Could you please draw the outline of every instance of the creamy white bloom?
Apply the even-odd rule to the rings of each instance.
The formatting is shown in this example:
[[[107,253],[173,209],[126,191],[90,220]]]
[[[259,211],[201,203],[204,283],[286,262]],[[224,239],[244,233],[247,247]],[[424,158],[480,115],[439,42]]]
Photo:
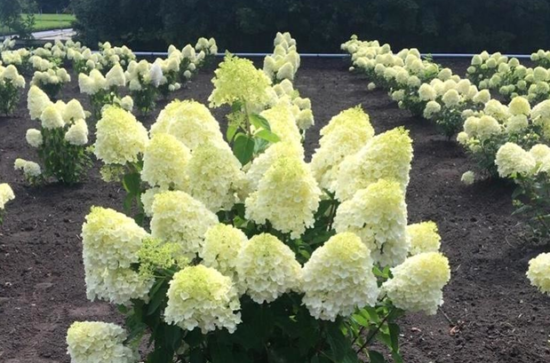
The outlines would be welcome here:
[[[472,185],[475,181],[475,173],[472,171],[468,171],[462,174],[464,175],[461,176],[461,180],[464,184],[468,185]]]
[[[131,299],[146,299],[153,282],[152,280],[144,278],[130,267],[138,261],[138,252],[144,239],[148,236],[147,232],[137,225],[133,219],[111,209],[92,207],[91,212],[86,216],[86,220],[82,227],[83,256],[87,296],[91,300],[97,298],[102,299],[118,304],[125,304]]]
[[[338,207],[334,221],[334,228],[338,233],[351,232],[357,234],[370,250],[374,261],[383,266],[396,266],[404,261],[410,249],[410,242],[406,235],[407,219],[407,212],[404,195],[399,183],[382,179],[364,189],[357,191],[351,199],[344,202]]]
[[[404,192],[409,182],[409,175],[413,154],[412,145],[412,141],[407,131],[402,128],[397,128],[373,137],[358,153],[346,157],[340,165],[338,178],[336,184],[336,197],[342,201],[349,200],[358,190],[363,189],[380,179],[385,179],[398,181]]]
[[[186,191],[192,196],[203,203],[209,209],[214,212],[221,210],[230,210],[238,200],[237,194],[243,186],[245,175],[241,169],[241,165],[227,144],[220,142],[218,143],[207,143],[200,145],[193,150],[190,160],[185,170],[185,176],[187,180],[187,184]]]
[[[64,138],[69,144],[77,146],[82,146],[88,144],[88,128],[86,123],[84,119],[78,119],[67,131]]]
[[[124,71],[119,63],[116,63],[106,75],[105,80],[106,78],[106,83],[108,87],[124,87],[126,84],[126,77]]]
[[[185,188],[185,169],[191,158],[190,150],[182,143],[172,135],[161,133],[157,133],[151,139],[144,152],[143,161],[143,168],[141,174],[142,180],[148,183],[152,186],[157,186],[164,189],[168,189],[172,187],[179,189]]]
[[[410,257],[400,265],[391,269],[393,278],[385,282],[382,286],[382,291],[386,293],[396,307],[411,312],[418,312],[422,311],[429,315],[434,315],[437,311],[438,307],[443,304],[442,289],[450,279],[450,270],[449,263],[446,257],[437,252],[426,252]]]
[[[27,99],[28,107],[31,119],[35,120],[36,119],[40,118],[44,110],[47,106],[52,104],[48,96],[38,87],[33,85],[29,90]]]
[[[533,156],[528,152],[524,150],[518,145],[514,143],[509,142],[501,146],[496,155],[495,163],[498,168],[498,172],[501,177],[508,177],[514,174],[529,174],[533,173],[536,166],[536,162]]]
[[[182,246],[182,254],[192,260],[202,249],[204,240],[202,240],[207,230],[219,222],[217,216],[206,208],[204,204],[181,191],[165,191],[155,195],[152,207],[151,232],[153,237],[169,242],[178,243]]]
[[[438,232],[438,228],[435,222],[430,221],[426,222],[423,222],[407,226],[407,234],[410,239],[411,246],[410,251],[411,256],[426,252],[435,252],[439,251],[441,238]]]
[[[35,178],[40,176],[41,174],[41,170],[40,165],[36,163],[31,161],[27,161],[23,159],[16,159],[14,165],[15,170],[23,170],[24,175],[27,177]]]
[[[5,205],[10,201],[14,199],[15,199],[15,195],[11,187],[6,183],[1,183],[0,186],[0,210],[1,210],[5,209]]]
[[[241,292],[246,294],[252,298],[256,303],[261,304],[265,302],[270,303],[285,293],[290,291],[299,292],[301,287],[301,265],[296,261],[294,253],[291,249],[273,235],[267,234],[261,234],[253,237],[248,242],[239,252],[236,265]]]
[[[275,161],[260,181],[257,190],[248,197],[245,202],[246,208],[246,218],[251,219],[259,223],[264,223],[269,220],[274,228],[284,233],[291,233],[292,238],[298,238],[305,232],[306,228],[312,227],[314,222],[314,213],[318,209],[321,192],[308,165],[297,157],[286,157]]]
[[[68,330],[66,340],[68,347],[68,354],[70,355],[72,363],[134,363],[138,361],[139,357],[137,353],[130,348],[123,345],[127,338],[126,332],[119,326],[114,324],[99,322],[74,322]]]
[[[341,233],[332,237],[321,247],[315,250],[308,262],[303,267],[303,290],[305,294],[302,300],[312,316],[318,319],[334,321],[338,315],[346,317],[354,313],[356,309],[375,305],[378,297],[378,292],[377,280],[372,271],[373,263],[369,249],[362,243],[360,238],[352,233]]]
[[[527,276],[533,286],[535,286],[540,289],[541,292],[548,294],[550,294],[550,253],[543,253],[529,261],[529,268],[527,274]]]
[[[202,265],[198,265],[185,268],[174,275],[167,294],[168,302],[164,314],[164,320],[170,324],[176,324],[185,330],[191,331],[196,327],[200,328],[203,334],[219,329],[226,328],[230,333],[234,332],[241,321],[240,315],[237,311],[241,309],[237,291],[234,287],[229,277],[224,276],[216,270]]]
[[[28,129],[26,133],[26,140],[31,146],[36,148],[40,147],[43,143],[43,139],[42,135],[40,131],[36,129]]]
[[[374,129],[370,123],[369,116],[363,111],[361,107],[356,107],[344,111],[332,118],[328,125],[321,130],[320,148],[316,149],[315,153],[312,158],[311,167],[315,177],[321,187],[333,191],[335,190],[335,184],[338,178],[340,165],[347,156],[357,153],[374,135]]]
[[[40,117],[42,127],[46,129],[51,129],[62,128],[65,124],[64,119],[63,121],[62,115],[54,105],[47,105]]]
[[[176,100],[167,105],[160,113],[155,123],[151,128],[151,134],[152,136],[158,133],[167,133],[174,136],[187,147],[192,150],[202,144],[210,142],[217,143],[225,143],[219,127],[219,123],[215,119],[206,106],[194,101],[178,101]]]
[[[96,142],[94,146],[94,154],[106,164],[119,164],[123,165],[129,162],[137,162],[138,156],[144,152],[149,140],[145,127],[130,113],[118,107],[112,106],[107,106],[102,113],[102,117],[98,122],[96,126]]]
[[[199,254],[203,260],[202,262],[205,266],[213,268],[217,270],[226,276],[231,277],[234,282],[238,282],[238,278],[236,270],[238,253],[248,241],[246,235],[240,230],[230,225],[220,223],[208,229],[204,237],[204,244],[202,249]]]

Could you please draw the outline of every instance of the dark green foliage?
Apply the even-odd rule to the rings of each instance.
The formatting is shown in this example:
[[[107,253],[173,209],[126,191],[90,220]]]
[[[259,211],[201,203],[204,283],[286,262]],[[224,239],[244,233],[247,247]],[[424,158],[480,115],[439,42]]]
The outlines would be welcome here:
[[[32,31],[35,21],[34,14],[37,10],[37,3],[33,0],[0,0],[0,26],[6,27],[22,38],[27,38],[31,37]]]
[[[52,14],[65,12],[70,6],[71,0],[36,0],[37,6],[38,4],[38,9],[41,13]]]
[[[275,31],[290,31],[297,40],[302,52],[337,52],[340,44],[356,33],[360,39],[375,39],[392,44],[392,48],[415,47],[432,52],[478,52],[482,50],[510,52],[531,52],[541,48],[550,48],[550,0],[530,0],[526,1],[508,0],[449,0],[445,1],[427,0],[232,0],[215,1],[181,0],[71,0],[79,22],[78,29],[84,41],[94,45],[97,41],[118,39],[136,48],[144,47],[165,49],[167,44],[172,43],[182,46],[203,36],[216,38],[221,50],[228,49],[232,51],[269,51]]]

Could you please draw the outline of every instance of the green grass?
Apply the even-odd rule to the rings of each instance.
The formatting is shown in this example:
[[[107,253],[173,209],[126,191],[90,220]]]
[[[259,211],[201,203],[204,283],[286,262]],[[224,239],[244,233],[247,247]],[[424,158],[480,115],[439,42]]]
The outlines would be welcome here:
[[[58,29],[66,28],[70,28],[72,23],[75,19],[74,15],[68,14],[35,14],[35,23],[32,31],[40,31]],[[0,34],[10,34],[13,32],[4,26],[0,26]]]

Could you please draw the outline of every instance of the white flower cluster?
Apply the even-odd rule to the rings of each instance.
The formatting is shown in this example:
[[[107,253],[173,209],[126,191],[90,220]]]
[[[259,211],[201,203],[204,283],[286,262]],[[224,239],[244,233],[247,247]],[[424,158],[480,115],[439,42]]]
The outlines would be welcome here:
[[[299,92],[294,89],[293,83],[289,80],[285,79],[268,90],[271,96],[270,106],[274,107],[281,104],[285,104],[290,110],[295,120],[295,122],[299,129],[305,131],[314,125],[314,118],[311,107],[311,100],[308,98],[303,98],[299,96]]]
[[[101,160],[106,164],[115,164],[124,165],[128,162],[134,162],[138,161],[139,156],[144,153],[149,141],[146,129],[132,114],[120,108],[112,106],[107,106],[102,113],[102,117],[98,122],[96,126],[96,141],[94,145],[94,152],[97,158]]]
[[[78,146],[83,146],[87,144],[89,131],[86,121],[86,113],[78,100],[74,99],[66,103],[62,101],[58,101],[54,104],[44,92],[36,86],[32,86],[28,94],[28,108],[32,119],[40,119],[43,130],[50,130],[61,129],[65,130],[64,140],[71,145]],[[36,129],[28,129],[26,135],[26,141],[33,147],[38,148],[42,146],[44,142],[42,132]]]
[[[237,257],[236,266],[241,292],[246,294],[257,303],[261,304],[265,302],[269,303],[273,301],[283,294],[292,291],[297,292],[301,291],[301,280],[302,270],[300,264],[296,261],[295,256],[291,249],[273,235],[267,234],[261,234],[253,237],[242,247]]]
[[[30,57],[30,53],[28,49],[24,48],[22,48],[15,50],[7,50],[1,52],[1,60],[4,65],[13,65],[17,67],[21,67],[25,65],[28,61]]]
[[[24,88],[26,83],[24,77],[20,75],[16,67],[10,64],[6,67],[0,65],[0,88],[5,88],[9,84],[13,85],[16,88]]]
[[[529,268],[527,274],[527,276],[533,286],[535,286],[540,289],[541,292],[548,294],[550,294],[550,253],[543,253],[529,261]]]
[[[67,331],[66,341],[68,346],[68,354],[70,355],[72,363],[95,363],[99,362],[106,363],[134,363],[138,361],[139,357],[137,353],[129,347],[124,345],[127,338],[127,334],[119,325],[100,322],[87,322],[74,322]]]
[[[43,89],[47,89],[51,87],[61,88],[65,84],[71,82],[71,77],[68,72],[63,68],[53,67],[43,71],[37,71],[35,72],[31,81],[32,84],[38,86]],[[58,92],[52,92],[52,96]]]
[[[127,46],[117,47],[113,47],[109,42],[99,43],[100,55],[101,53],[100,61],[102,69],[110,69],[114,64],[119,63],[124,66],[128,66],[130,62],[135,60],[136,58],[135,54]]]
[[[35,162],[29,161],[19,158],[15,160],[14,165],[14,169],[23,171],[24,174],[27,179],[32,179],[40,177],[42,173],[40,165]]]
[[[202,37],[200,38],[199,38],[195,46],[195,50],[199,52],[204,52],[207,56],[210,55],[216,55],[218,52],[218,47],[215,39],[213,38],[207,39],[203,37]]]
[[[274,228],[284,233],[290,233],[293,238],[298,238],[305,232],[306,228],[312,227],[315,221],[314,214],[318,208],[321,192],[313,176],[308,164],[296,157],[285,157],[274,161],[259,182],[257,191],[253,192],[245,201],[246,211],[246,217],[258,223],[262,224],[268,221],[272,224]]]
[[[186,193],[181,191],[165,191],[156,194],[153,199],[152,208],[151,232],[153,237],[165,241],[181,244],[183,255],[192,259],[201,251],[204,243],[203,237],[208,229],[218,223],[218,219],[216,215],[207,209],[203,204]]]
[[[283,141],[281,141],[274,144],[270,145],[266,151],[253,160],[246,173],[246,185],[243,191],[249,193],[257,191],[259,183],[269,168],[273,165],[275,161],[285,157],[304,159],[304,152],[303,147],[299,144]]]
[[[508,142],[499,149],[496,155],[495,163],[498,168],[499,175],[504,178],[517,174],[522,175],[530,175],[535,171],[536,163],[535,159],[532,154],[526,151],[516,144]]]
[[[241,169],[241,165],[228,145],[224,143],[205,143],[195,148],[192,152],[191,158],[185,169],[185,176],[187,185],[185,189],[191,196],[200,201],[209,209],[214,212],[222,210],[231,210],[234,204],[239,201],[238,195],[245,183],[245,174]]]
[[[138,263],[138,253],[144,239],[148,236],[147,232],[137,225],[134,220],[111,209],[92,207],[91,211],[87,216],[82,228],[83,258],[84,264],[87,296],[91,300],[97,298],[102,299],[118,304],[124,304],[133,299],[146,299],[153,282],[149,279],[145,279],[132,269],[132,264]]]
[[[5,205],[10,201],[14,199],[15,199],[15,195],[11,187],[6,183],[1,183],[0,186],[0,212],[5,209]]]
[[[237,325],[241,322],[240,313],[235,312],[241,309],[237,291],[233,285],[230,278],[223,275],[215,269],[200,265],[187,267],[176,273],[170,282],[170,286],[167,294],[168,298],[168,303],[164,313],[164,320],[170,324],[176,324],[185,330],[191,331],[198,326],[204,334],[219,329],[225,328],[231,333],[235,332]]]
[[[311,167],[315,177],[321,187],[332,192],[336,190],[336,182],[340,173],[340,166],[347,156],[356,154],[374,135],[374,130],[370,122],[369,117],[359,105],[357,107],[346,110],[331,119],[327,126],[321,129],[320,147],[316,149],[311,161]]]
[[[201,144],[210,143],[225,143],[218,123],[212,115],[209,109],[202,104],[194,101],[178,101],[177,100],[168,104],[160,113],[156,121],[151,127],[150,133],[153,136],[159,133],[165,133],[174,136],[188,148],[193,150]]]
[[[490,54],[485,51],[480,54],[473,57],[471,66],[468,69],[468,77],[478,84],[481,89],[495,89],[508,100],[518,96],[523,96],[533,103],[537,103],[548,98],[550,94],[550,73],[547,68],[550,64],[548,60],[548,53],[541,50],[530,55],[536,66],[534,68],[522,66],[517,58],[509,58],[499,53]]]
[[[358,308],[369,306],[374,306],[378,298],[378,287],[376,278],[372,272],[373,262],[369,250],[359,237],[352,233],[341,233],[332,237],[321,247],[314,252],[308,262],[303,267],[303,290],[305,294],[303,302],[308,308],[312,316],[318,319],[334,321],[337,316],[349,316]]]
[[[282,33],[278,32],[274,41],[274,51],[273,55],[266,56],[264,60],[263,72],[275,83],[285,80],[293,81],[300,65],[300,57],[297,51],[296,40],[291,37],[290,32]]]
[[[171,188],[183,189],[185,185],[185,168],[191,158],[190,150],[182,143],[172,135],[163,133],[156,133],[151,139],[148,145],[145,149],[143,157],[143,168],[141,174],[141,179],[153,187],[157,186],[163,189],[167,190]]]
[[[407,234],[410,239],[411,246],[409,251],[411,255],[415,255],[426,252],[435,252],[439,251],[441,238],[438,232],[438,228],[435,222],[428,221],[407,226]]]
[[[204,244],[199,256],[204,260],[202,262],[205,266],[213,268],[225,275],[231,277],[234,282],[238,280],[236,268],[237,264],[237,257],[240,251],[248,242],[246,235],[240,230],[231,226],[219,223],[206,231],[204,238]]]
[[[407,212],[404,194],[397,182],[382,179],[356,192],[352,198],[344,202],[338,207],[334,221],[334,229],[339,233],[352,232],[358,235],[371,251],[374,261],[382,266],[395,266],[403,262],[407,256],[410,248],[410,241],[407,235]]]
[[[156,88],[160,86],[163,78],[163,74],[161,66],[158,63],[152,64],[145,60],[138,61],[140,62],[131,61],[128,66],[125,76],[128,82],[128,87],[130,91],[143,91],[150,87]]]
[[[393,278],[385,282],[382,286],[382,291],[386,293],[396,307],[411,312],[417,312],[422,311],[429,315],[434,315],[437,311],[438,307],[443,304],[442,289],[450,279],[450,269],[448,259],[438,252],[427,252],[412,256],[400,265],[391,269]]]
[[[344,201],[351,199],[357,191],[365,188],[381,179],[393,180],[398,182],[404,193],[409,182],[409,175],[413,154],[412,141],[405,129],[401,128],[397,128],[375,136],[371,139],[357,152],[346,157],[340,165],[338,174],[335,185],[336,196],[339,200]]]

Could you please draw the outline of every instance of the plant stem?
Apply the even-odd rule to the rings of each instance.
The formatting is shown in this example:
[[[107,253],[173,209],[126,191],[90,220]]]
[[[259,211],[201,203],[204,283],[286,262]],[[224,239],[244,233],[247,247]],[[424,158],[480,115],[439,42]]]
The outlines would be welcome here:
[[[393,306],[388,313],[379,324],[376,328],[373,333],[370,334],[366,341],[356,352],[357,354],[367,347],[378,333],[391,314],[392,314],[394,310]]]

